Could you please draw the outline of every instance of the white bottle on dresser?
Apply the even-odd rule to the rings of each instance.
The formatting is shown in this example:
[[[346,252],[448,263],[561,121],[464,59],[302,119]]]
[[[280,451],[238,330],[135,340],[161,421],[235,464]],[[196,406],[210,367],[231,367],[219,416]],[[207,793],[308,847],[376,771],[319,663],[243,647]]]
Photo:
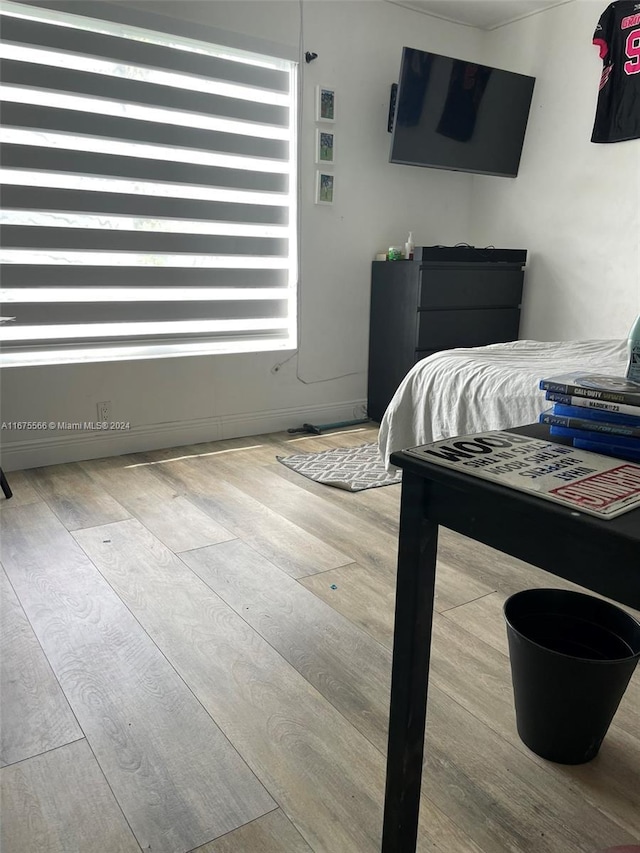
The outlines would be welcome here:
[[[406,260],[414,260],[414,250],[415,248],[413,238],[413,233],[409,231],[408,239],[405,245],[405,256],[404,254]]]

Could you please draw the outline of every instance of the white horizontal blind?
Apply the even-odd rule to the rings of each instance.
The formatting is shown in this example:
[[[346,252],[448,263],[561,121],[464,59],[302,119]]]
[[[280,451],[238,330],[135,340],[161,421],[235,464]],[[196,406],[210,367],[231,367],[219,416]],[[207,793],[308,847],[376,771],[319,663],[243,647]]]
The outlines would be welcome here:
[[[2,211],[0,220],[3,315],[16,318],[0,325],[4,364],[33,363],[220,351],[276,349],[295,346],[297,259],[296,252],[295,63],[71,14],[3,1],[0,65],[2,109],[0,140]]]

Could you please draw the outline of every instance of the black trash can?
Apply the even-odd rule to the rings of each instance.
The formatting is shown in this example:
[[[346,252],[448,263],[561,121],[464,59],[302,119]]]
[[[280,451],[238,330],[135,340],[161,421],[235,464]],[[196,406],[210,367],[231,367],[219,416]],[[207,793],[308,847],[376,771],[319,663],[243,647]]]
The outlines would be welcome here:
[[[507,628],[518,733],[523,742],[535,753],[546,759],[565,764],[585,763],[595,757],[598,751],[640,657],[640,624],[622,609],[593,596],[559,589],[530,589],[514,594],[505,602],[504,611]]]

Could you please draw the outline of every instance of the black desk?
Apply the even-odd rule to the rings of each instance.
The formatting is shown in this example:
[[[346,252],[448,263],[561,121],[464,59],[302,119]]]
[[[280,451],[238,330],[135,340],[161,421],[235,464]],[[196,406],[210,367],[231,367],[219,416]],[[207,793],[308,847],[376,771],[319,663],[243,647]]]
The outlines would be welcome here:
[[[392,454],[391,461],[403,470],[400,523],[388,751],[382,853],[414,853],[416,844],[424,742],[438,528],[439,524],[624,604],[640,609],[640,508],[610,520],[602,520],[520,492],[412,457],[401,452]],[[548,428],[538,424],[514,430],[525,434],[548,439]]]

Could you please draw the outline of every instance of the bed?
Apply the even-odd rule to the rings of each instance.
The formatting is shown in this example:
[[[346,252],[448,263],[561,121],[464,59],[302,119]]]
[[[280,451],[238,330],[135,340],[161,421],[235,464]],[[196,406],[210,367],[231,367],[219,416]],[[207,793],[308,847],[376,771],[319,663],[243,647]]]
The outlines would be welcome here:
[[[513,427],[535,422],[542,411],[551,405],[538,386],[541,378],[574,370],[590,369],[614,375],[624,375],[626,367],[626,342],[619,340],[599,340],[556,342],[523,340],[474,348],[447,350],[433,354],[414,365],[396,391],[381,421],[378,442],[385,467],[391,472],[397,470],[388,461],[392,452],[452,436]]]

